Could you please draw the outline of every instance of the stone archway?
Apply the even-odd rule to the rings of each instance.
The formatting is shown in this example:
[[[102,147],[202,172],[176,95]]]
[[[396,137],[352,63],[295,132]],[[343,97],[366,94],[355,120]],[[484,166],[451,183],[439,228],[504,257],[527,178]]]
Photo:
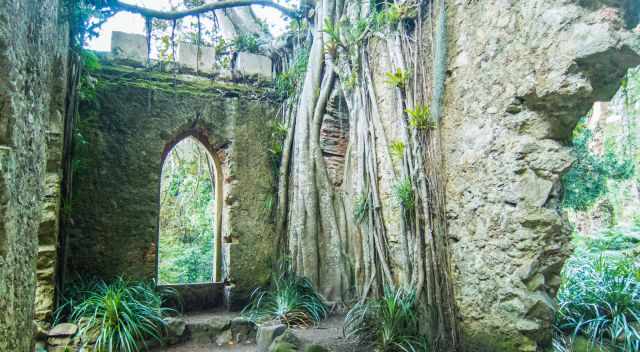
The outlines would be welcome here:
[[[180,135],[167,144],[162,154],[160,191],[158,203],[160,208],[159,217],[156,263],[156,278],[160,284],[190,284],[194,283],[219,282],[223,280],[222,274],[223,270],[222,265],[222,238],[223,176],[222,165],[214,147],[210,145],[202,131],[196,130],[190,130]],[[163,230],[163,217],[170,213],[163,212],[163,207],[167,207],[162,201],[172,198],[165,188],[170,186],[165,183],[172,181],[166,178],[165,172],[167,172],[168,162],[175,162],[178,157],[172,158],[180,146],[186,151],[185,157],[192,165],[195,161],[198,165],[198,170],[204,169],[202,176],[197,176],[197,183],[194,187],[205,186],[204,192],[209,193],[207,189],[211,189],[209,205],[210,209],[201,214],[206,220],[207,224],[201,225],[199,229],[210,233],[212,239],[211,246],[211,259],[206,256],[210,263],[212,272],[203,276],[202,274],[197,275],[198,279],[192,278],[184,278],[179,282],[164,282],[159,275],[163,269],[161,265],[161,248],[163,244],[163,236],[171,235]],[[187,201],[198,201],[193,197],[189,197]],[[202,191],[202,189],[194,188],[192,192]],[[189,154],[194,152],[198,154],[194,156]],[[164,271],[168,269],[165,264]],[[182,204],[183,207],[189,204]],[[205,199],[209,199],[205,194]],[[206,275],[207,280],[199,281],[205,279]],[[188,216],[191,214],[182,214]]]

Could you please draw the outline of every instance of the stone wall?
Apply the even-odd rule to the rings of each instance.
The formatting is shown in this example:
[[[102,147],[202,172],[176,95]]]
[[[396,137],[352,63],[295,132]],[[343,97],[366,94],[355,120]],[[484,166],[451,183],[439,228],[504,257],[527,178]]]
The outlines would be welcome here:
[[[76,150],[74,157],[78,166],[74,178],[71,216],[65,229],[69,245],[67,263],[68,280],[73,280],[73,273],[98,276],[107,279],[120,275],[141,279],[156,278],[156,261],[161,163],[163,152],[186,135],[195,135],[215,154],[222,163],[223,193],[222,227],[224,278],[234,298],[242,299],[255,286],[264,284],[268,280],[273,243],[273,228],[266,200],[273,195],[273,177],[268,149],[272,138],[269,123],[276,115],[274,102],[270,100],[266,90],[255,85],[215,82],[202,77],[148,71],[115,65],[105,61],[101,70],[92,74],[97,80],[95,101],[82,103],[78,127],[88,147]]]
[[[467,351],[536,351],[549,344],[554,310],[554,299],[559,283],[559,272],[571,250],[569,225],[559,208],[561,193],[560,176],[571,166],[572,158],[567,142],[578,119],[588,111],[595,100],[610,100],[627,69],[640,64],[637,22],[629,12],[632,2],[616,1],[492,0],[482,1],[450,0],[449,5],[450,58],[443,131],[446,163],[448,216],[455,280],[455,293]]]
[[[0,2],[0,284],[0,351],[30,351],[36,289],[36,256],[46,248],[38,246],[38,238],[49,247],[45,249],[55,251],[57,228],[57,216],[63,117],[64,113],[68,43],[68,30],[63,13],[62,1],[52,0],[15,0]],[[40,292],[39,296],[47,296],[49,300],[44,306],[50,307],[53,297],[53,285],[49,285],[48,292]],[[47,276],[51,278],[52,273],[38,273],[38,278]]]

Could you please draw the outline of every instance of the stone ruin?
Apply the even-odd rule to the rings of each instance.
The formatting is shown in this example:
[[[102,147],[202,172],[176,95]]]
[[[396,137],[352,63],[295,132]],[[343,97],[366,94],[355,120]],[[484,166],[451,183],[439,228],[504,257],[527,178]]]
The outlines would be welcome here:
[[[88,132],[96,142],[90,152],[93,164],[73,188],[80,190],[73,220],[61,228],[65,139],[70,110],[66,100],[70,72],[68,28],[58,0],[19,0],[0,3],[0,255],[0,351],[29,351],[32,341],[33,319],[49,319],[57,286],[74,267],[107,278],[123,274],[141,278],[155,278],[157,230],[157,199],[161,153],[183,136],[192,135],[205,142],[221,161],[224,175],[223,255],[225,280],[212,286],[186,288],[186,296],[193,308],[214,305],[241,306],[252,289],[268,280],[272,255],[274,226],[265,216],[261,205],[274,183],[266,150],[271,137],[264,125],[276,116],[277,101],[269,96],[268,81],[274,77],[269,57],[240,52],[226,71],[215,66],[215,50],[181,43],[177,49],[177,68],[146,70],[147,44],[144,36],[114,32],[112,52],[102,57],[103,67],[98,73],[97,105],[82,109],[94,118]],[[447,213],[457,309],[467,351],[539,351],[549,343],[560,269],[571,250],[568,225],[557,208],[561,193],[559,178],[573,162],[566,141],[578,118],[596,102],[610,99],[627,69],[640,65],[640,26],[624,13],[630,1],[448,1],[451,38],[442,135],[445,143]],[[389,57],[374,45],[372,50],[374,81],[381,83]],[[52,332],[47,338],[69,338],[70,331]],[[381,129],[393,132],[393,121],[384,120]],[[380,105],[382,116],[391,108]],[[336,171],[344,160],[335,158]],[[379,90],[382,101],[388,92]]]

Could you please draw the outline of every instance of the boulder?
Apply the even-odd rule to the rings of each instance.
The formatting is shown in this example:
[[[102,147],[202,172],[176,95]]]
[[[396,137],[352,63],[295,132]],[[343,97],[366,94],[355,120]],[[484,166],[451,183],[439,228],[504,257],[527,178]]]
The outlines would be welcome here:
[[[264,325],[258,327],[257,336],[257,352],[268,352],[271,345],[276,338],[281,335],[287,330],[287,326],[283,324],[276,324],[272,325]]]

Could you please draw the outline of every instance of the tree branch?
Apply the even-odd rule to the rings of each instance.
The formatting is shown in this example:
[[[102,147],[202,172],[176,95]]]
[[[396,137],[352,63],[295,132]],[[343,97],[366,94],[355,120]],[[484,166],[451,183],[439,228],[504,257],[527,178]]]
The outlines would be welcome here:
[[[276,3],[271,0],[224,0],[199,6],[194,8],[174,11],[163,11],[151,9],[127,3],[117,0],[108,0],[109,6],[116,9],[139,14],[146,17],[168,20],[176,20],[184,17],[191,16],[216,10],[237,7],[256,5],[260,5],[273,8],[279,10],[285,15],[292,18],[299,18],[300,16],[297,11]]]

